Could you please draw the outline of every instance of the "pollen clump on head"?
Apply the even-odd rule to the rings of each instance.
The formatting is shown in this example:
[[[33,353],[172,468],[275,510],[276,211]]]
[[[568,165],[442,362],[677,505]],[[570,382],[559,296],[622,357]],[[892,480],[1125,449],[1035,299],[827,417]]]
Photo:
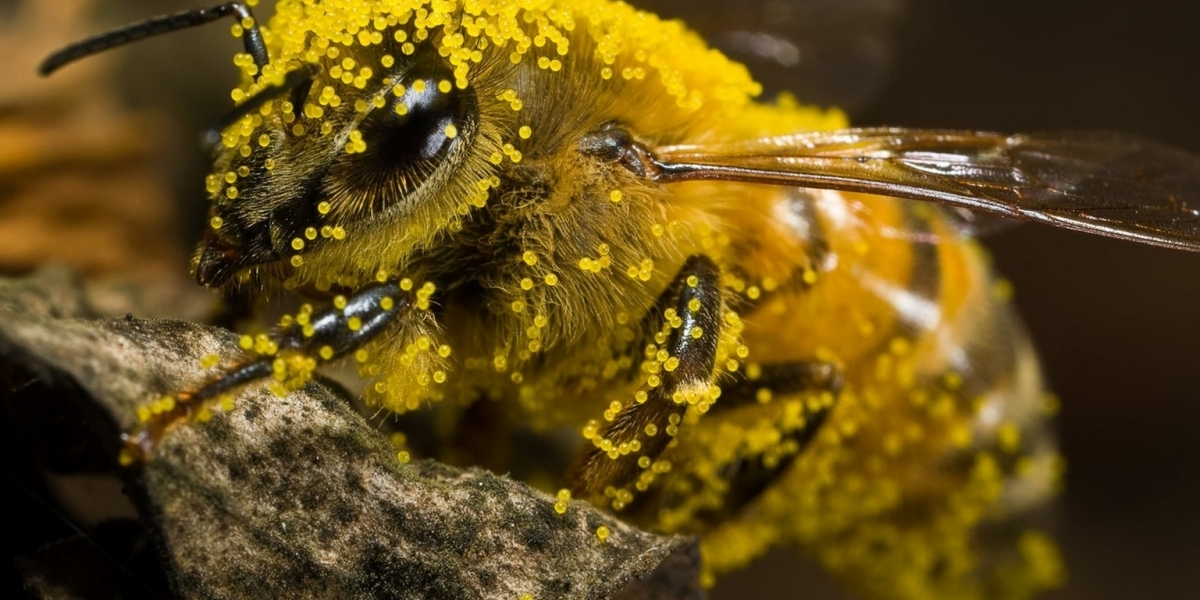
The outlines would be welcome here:
[[[380,77],[371,66],[358,63],[356,49],[396,43],[402,55],[415,55],[420,45],[429,44],[446,60],[453,73],[453,81],[444,78],[435,84],[441,92],[469,87],[472,74],[484,61],[487,48],[504,49],[513,64],[525,62],[555,73],[564,69],[574,39],[585,35],[590,41],[599,66],[592,75],[603,81],[618,73],[623,79],[655,79],[680,108],[694,111],[705,105],[742,107],[761,90],[743,66],[727,59],[678,21],[665,21],[620,2],[608,0],[476,0],[460,3],[437,0],[392,0],[372,2],[357,0],[281,0],[263,32],[272,61],[259,69],[250,56],[240,52],[234,60],[246,79],[231,95],[238,104],[271,85],[278,85],[297,64],[328,61],[319,98],[301,107],[307,126],[296,124],[298,136],[327,116],[326,108],[340,106],[344,96],[352,98],[371,81]],[[261,143],[252,126],[224,139],[228,147]],[[397,64],[397,57],[391,51],[371,60],[386,70]],[[515,95],[507,100],[516,112],[523,103]],[[293,114],[295,108],[280,103],[281,114]],[[524,126],[518,134],[526,140],[532,132]],[[270,115],[272,102],[260,111]],[[239,36],[244,28],[241,24],[233,26]],[[413,86],[425,85],[420,79]]]

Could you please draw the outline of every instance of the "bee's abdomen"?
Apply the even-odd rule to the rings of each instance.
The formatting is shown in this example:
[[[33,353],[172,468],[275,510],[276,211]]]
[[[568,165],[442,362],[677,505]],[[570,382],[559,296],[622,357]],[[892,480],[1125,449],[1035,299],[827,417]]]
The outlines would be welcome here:
[[[870,597],[893,597],[902,581],[906,597],[1009,598],[1053,586],[1063,575],[1052,541],[1021,522],[1028,509],[1044,503],[1057,487],[1060,463],[1045,425],[1051,406],[1044,392],[1036,356],[1008,301],[1007,286],[992,275],[986,256],[975,243],[960,236],[954,222],[935,207],[892,199],[813,193],[814,219],[803,233],[825,253],[824,268],[804,286],[788,286],[751,304],[745,315],[745,343],[751,350],[747,369],[765,371],[768,365],[817,359],[841,366],[845,383],[818,432],[801,447],[779,452],[766,441],[762,459],[793,461],[741,516],[747,523],[724,525],[705,539],[713,569],[733,568],[754,546],[790,538],[804,545],[833,571],[863,587]],[[787,439],[788,419],[803,419],[828,399],[820,393],[774,393],[764,381],[759,405],[710,425],[721,428],[724,447],[739,426],[745,434],[742,448],[762,448],[766,439]],[[758,538],[746,531],[772,532]]]

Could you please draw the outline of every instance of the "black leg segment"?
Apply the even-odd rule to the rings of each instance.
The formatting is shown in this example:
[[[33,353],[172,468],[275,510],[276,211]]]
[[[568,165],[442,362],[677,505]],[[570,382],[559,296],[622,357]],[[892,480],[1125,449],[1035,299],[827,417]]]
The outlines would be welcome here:
[[[831,392],[832,401],[807,402],[802,425],[781,429],[780,452],[769,458],[763,455],[745,455],[722,466],[715,472],[719,480],[720,496],[713,497],[713,482],[697,475],[685,466],[684,473],[665,487],[636,499],[629,511],[651,518],[664,509],[678,515],[686,514],[690,532],[700,532],[728,521],[753,503],[766,490],[784,476],[821,428],[833,408],[842,385],[842,372],[831,363],[802,361],[756,367],[753,379],[745,375],[745,370],[739,371],[735,382],[723,384],[720,401],[707,413],[706,418],[721,418],[740,410],[757,411],[758,418],[770,419],[779,413],[769,406],[784,399],[817,392]],[[769,399],[762,396],[762,390],[770,391]]]
[[[734,382],[723,386],[721,401],[713,406],[710,414],[743,406],[757,402],[761,390],[767,390],[773,395],[785,395],[816,391],[830,391],[836,394],[842,389],[843,377],[841,370],[834,364],[814,360],[810,361],[760,365],[754,378],[747,377],[746,370],[739,371]]]
[[[668,309],[663,311],[663,322],[672,324],[666,344],[659,345],[668,354],[659,372],[639,391],[637,400],[623,407],[599,434],[602,440],[582,452],[569,474],[574,493],[579,497],[596,497],[608,487],[623,488],[633,482],[646,467],[647,460],[654,461],[672,441],[684,414],[697,395],[707,395],[713,383],[715,362],[723,325],[724,304],[718,269],[711,259],[700,255],[689,258],[664,295]],[[621,454],[611,449],[635,442],[639,451]]]
[[[726,466],[722,473],[728,484],[721,508],[703,511],[697,515],[699,521],[714,525],[726,521],[750,504],[790,468],[825,422],[833,405],[810,406],[803,427],[785,432],[784,441],[793,443],[795,449],[782,458],[769,463],[761,457],[752,456]],[[843,378],[840,369],[829,363],[814,361],[763,365],[757,378],[740,377],[737,382],[725,388],[720,402],[714,406],[714,411],[732,410],[759,401],[759,390],[769,390],[774,397],[826,391],[836,396],[843,386]]]
[[[314,365],[320,365],[348,354],[363,346],[412,310],[417,303],[413,293],[401,289],[398,283],[390,281],[365,287],[349,298],[338,297],[330,307],[317,312],[301,311],[291,324],[277,331],[271,337],[271,348],[248,361],[227,370],[217,378],[194,392],[174,394],[169,409],[160,411],[145,420],[140,428],[125,435],[125,454],[128,460],[137,460],[147,456],[170,424],[190,418],[204,402],[213,400],[241,386],[277,375],[276,363],[283,357],[298,357],[311,360]]]

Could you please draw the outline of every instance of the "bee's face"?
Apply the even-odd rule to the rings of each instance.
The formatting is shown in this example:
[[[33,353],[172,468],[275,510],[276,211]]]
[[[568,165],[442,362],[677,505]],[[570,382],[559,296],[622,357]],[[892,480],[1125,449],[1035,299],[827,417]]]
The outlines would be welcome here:
[[[408,56],[400,54],[391,67],[368,84],[333,87],[330,72],[348,73],[371,58],[379,59],[385,52],[322,61],[313,78],[293,89],[279,111],[253,114],[226,131],[217,152],[216,167],[209,180],[215,226],[210,228],[197,253],[194,271],[202,285],[220,285],[242,269],[285,261],[294,267],[303,261],[289,258],[307,255],[331,238],[342,239],[347,227],[375,227],[379,220],[404,221],[459,168],[469,152],[479,116],[475,89],[454,87],[452,70],[436,53],[424,51]],[[249,137],[249,144],[238,144],[239,137]]]

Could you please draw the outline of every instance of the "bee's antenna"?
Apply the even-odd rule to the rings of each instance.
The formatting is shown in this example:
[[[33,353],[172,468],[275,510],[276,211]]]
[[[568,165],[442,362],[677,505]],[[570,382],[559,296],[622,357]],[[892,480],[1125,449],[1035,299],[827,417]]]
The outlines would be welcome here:
[[[221,141],[221,132],[244,116],[258,109],[268,102],[289,92],[307,94],[312,85],[314,78],[319,74],[319,67],[313,64],[308,64],[288,72],[282,84],[269,86],[247,99],[211,126],[202,137],[202,144],[208,147],[214,146]],[[301,102],[293,102],[300,108]],[[301,110],[297,107],[297,112],[302,114]]]
[[[243,38],[246,52],[252,56],[255,63],[260,69],[270,61],[258,23],[245,2],[229,2],[214,7],[197,9],[152,18],[100,34],[70,45],[52,54],[41,63],[38,72],[45,77],[63,66],[78,59],[113,48],[154,36],[201,25],[232,15],[243,21],[250,19],[254,24],[244,30]]]

